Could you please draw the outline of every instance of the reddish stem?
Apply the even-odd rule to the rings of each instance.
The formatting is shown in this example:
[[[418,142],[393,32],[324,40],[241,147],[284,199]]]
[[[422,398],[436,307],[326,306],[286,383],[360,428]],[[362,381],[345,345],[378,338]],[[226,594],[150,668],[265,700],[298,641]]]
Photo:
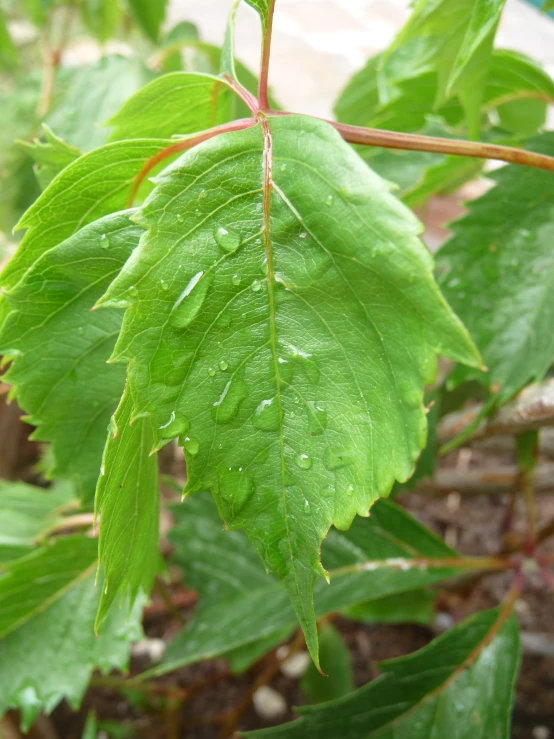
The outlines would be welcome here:
[[[410,150],[486,159],[500,160],[506,162],[554,172],[554,157],[539,154],[515,148],[478,142],[427,136],[416,134],[402,133],[384,130],[348,125],[326,120],[331,125],[340,133],[343,138],[350,143],[354,144],[404,150]],[[269,115],[291,115],[290,112],[270,110]]]
[[[259,106],[256,97],[239,82],[228,75],[224,74],[222,76],[229,88],[231,88],[250,110],[255,117],[259,111]]]
[[[270,61],[271,45],[275,4],[276,0],[270,0],[269,2],[267,23],[264,30],[264,36],[263,41],[259,85],[258,95],[259,109],[265,111],[269,109],[268,88],[269,65]]]
[[[127,203],[128,208],[132,206],[137,193],[142,183],[151,170],[161,162],[177,153],[187,150],[216,136],[221,134],[235,131],[244,130],[257,124],[255,119],[240,119],[207,130],[199,134],[180,141],[162,150],[148,160],[134,179],[133,186],[129,197]]]

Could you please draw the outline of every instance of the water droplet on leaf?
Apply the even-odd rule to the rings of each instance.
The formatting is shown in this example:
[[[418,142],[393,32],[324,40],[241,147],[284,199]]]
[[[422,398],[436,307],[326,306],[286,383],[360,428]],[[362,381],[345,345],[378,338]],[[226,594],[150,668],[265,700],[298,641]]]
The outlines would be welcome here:
[[[183,440],[183,446],[186,452],[193,456],[194,456],[198,453],[200,446],[197,438],[185,436]]]
[[[232,277],[232,281],[233,285],[237,286],[240,285],[241,279],[240,275],[236,274],[235,273]]]
[[[223,423],[227,423],[236,417],[241,403],[247,397],[248,393],[246,384],[242,378],[238,377],[228,382],[219,398],[213,405],[211,412],[212,417],[216,422]]]
[[[221,371],[227,371],[227,370],[229,366],[227,361],[225,360],[221,360],[218,365]]]
[[[304,505],[304,511],[306,514],[310,514],[311,513],[311,509],[309,501],[306,499],[305,498]]]
[[[211,368],[208,368],[208,374],[210,377],[214,377],[216,373],[216,371],[213,367],[209,367]]]
[[[261,281],[255,280],[252,284],[252,288],[253,292],[257,292],[256,293],[260,291],[262,286],[260,282]]]
[[[352,463],[349,453],[345,451],[341,451],[335,452],[329,449],[327,449],[324,454],[323,460],[325,468],[331,471],[344,467]]]
[[[312,458],[308,455],[304,453],[299,453],[295,458],[296,465],[301,469],[306,470],[311,469],[313,463]]]
[[[277,431],[280,425],[282,416],[278,403],[275,397],[271,399],[263,400],[256,409],[253,419],[253,424],[255,427],[265,431]]]
[[[318,435],[323,433],[327,426],[327,412],[320,404],[309,400],[308,405],[308,420],[310,432],[313,435]]]
[[[109,238],[106,234],[102,234],[100,240],[100,244],[101,248],[105,249],[109,247],[110,241],[109,243]]]
[[[215,239],[220,248],[227,253],[232,253],[237,250],[241,243],[241,239],[239,234],[231,230],[229,230],[223,227],[219,227],[215,232]]]
[[[189,281],[187,285],[173,306],[171,317],[171,324],[177,328],[186,328],[196,318],[200,311],[207,295],[213,279],[212,275],[206,275],[202,271],[195,274]]]
[[[180,436],[186,432],[190,425],[188,418],[180,412],[173,410],[167,422],[159,426],[160,436],[165,439],[171,439]]]

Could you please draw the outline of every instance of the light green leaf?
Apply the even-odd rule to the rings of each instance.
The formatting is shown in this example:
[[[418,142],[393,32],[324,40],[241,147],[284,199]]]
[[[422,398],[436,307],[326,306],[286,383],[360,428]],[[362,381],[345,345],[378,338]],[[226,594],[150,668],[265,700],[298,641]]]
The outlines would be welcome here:
[[[96,714],[94,709],[91,709],[88,714],[83,732],[81,739],[97,739],[97,727]]]
[[[71,485],[60,483],[51,489],[47,490],[18,482],[1,481],[0,486],[0,507],[2,514],[0,521],[0,563],[23,556],[28,553],[49,528],[61,520],[63,512],[78,507]]]
[[[83,156],[61,172],[21,219],[18,227],[28,229],[15,255],[6,266],[0,277],[0,283],[6,289],[15,286],[29,267],[47,250],[59,244],[87,224],[108,214],[125,208],[135,178],[149,158],[153,157],[170,143],[163,140],[145,139],[140,141],[112,143]]]
[[[19,145],[35,162],[35,171],[40,187],[44,190],[57,175],[66,167],[82,155],[81,151],[71,146],[57,136],[47,125],[43,123],[43,140],[37,139],[32,142],[20,141]]]
[[[237,652],[260,654],[260,640],[275,644],[298,624],[284,586],[266,572],[242,531],[222,531],[215,504],[205,493],[187,498],[184,505],[172,508],[178,523],[169,535],[175,551],[175,561],[183,568],[185,583],[200,594],[200,604],[193,622],[170,645],[164,661],[154,672],[160,674],[197,661],[224,655],[233,663]],[[366,602],[368,598],[380,599],[439,581],[457,574],[456,568],[410,568],[410,558],[449,558],[457,555],[439,539],[392,502],[381,500],[374,506],[370,518],[356,519],[348,532],[331,531],[322,548],[323,563],[330,575],[330,586],[318,579],[315,588],[315,609],[318,617],[341,610],[353,604]]]
[[[14,44],[9,31],[4,14],[0,8],[0,67],[10,68],[17,64],[18,58],[17,50]]]
[[[271,0],[246,0],[246,2],[258,12],[260,16],[262,24],[262,28],[265,30],[268,20],[269,9]]]
[[[67,91],[46,118],[46,122],[63,139],[73,146],[83,151],[90,151],[104,144],[108,135],[108,130],[100,125],[117,111],[127,98],[152,79],[152,73],[143,66],[142,62],[120,56],[113,55],[104,57],[95,63],[80,69],[75,73]]]
[[[418,0],[408,21],[395,40],[389,52],[405,46],[410,58],[411,78],[426,72],[436,72],[438,76],[438,85],[435,104],[440,105],[449,95],[458,94],[465,109],[472,135],[478,134],[480,111],[487,77],[494,38],[505,0],[493,0],[486,2],[479,0]]]
[[[105,125],[115,127],[110,136],[111,140],[154,137],[159,138],[168,138],[176,134],[186,135],[207,129],[230,120],[230,112],[235,96],[223,79],[210,75],[182,72],[175,72],[163,76],[153,81],[132,96],[113,117],[107,121]]]
[[[122,267],[139,240],[141,229],[129,222],[127,213],[105,217],[82,229],[76,234],[38,259],[15,289],[6,293],[5,299],[10,312],[0,332],[0,351],[13,362],[4,379],[13,385],[12,391],[36,428],[33,438],[52,442],[55,463],[49,474],[58,477],[71,477],[77,481],[81,495],[90,502],[99,475],[101,458],[107,435],[107,426],[124,389],[125,368],[106,364],[121,326],[122,312],[115,310],[90,312],[92,307]],[[125,463],[132,469],[132,455]]]
[[[319,560],[319,547],[332,523],[345,529],[379,497],[388,494],[395,479],[407,480],[427,436],[422,389],[435,375],[437,351],[476,366],[480,360],[465,330],[446,305],[433,280],[431,257],[417,237],[421,226],[329,125],[301,116],[270,119],[271,149],[260,126],[213,139],[181,158],[158,178],[156,189],[136,218],[148,230],[136,254],[102,300],[108,304],[128,307],[113,361],[129,362],[129,384],[136,416],[149,415],[157,449],[176,437],[185,448],[189,478],[186,493],[211,488],[228,528],[245,528],[268,567],[285,581],[313,655],[317,641],[312,594],[314,579],[325,574]],[[265,155],[272,159],[272,178],[264,167]]]
[[[340,633],[329,623],[324,623],[319,631],[321,665],[325,674],[321,674],[316,668],[314,664],[310,663],[300,683],[301,690],[307,703],[322,703],[340,698],[354,690],[352,659],[349,651]]]
[[[7,571],[0,580],[0,627],[3,637],[0,641],[0,715],[10,708],[20,708],[23,727],[26,732],[40,711],[51,712],[64,697],[76,710],[86,689],[93,668],[108,672],[113,668],[126,669],[131,641],[140,639],[140,603],[129,617],[126,610],[114,610],[106,620],[101,634],[96,638],[93,628],[101,584],[94,588],[94,571],[96,567],[97,540],[79,535],[64,537],[23,558],[7,565]]]
[[[144,32],[153,42],[157,42],[159,37],[161,26],[165,18],[168,2],[168,0],[127,0],[130,8],[137,22]]]
[[[160,563],[158,547],[159,517],[158,469],[156,455],[150,456],[153,441],[150,426],[147,419],[131,420],[132,402],[126,390],[114,417],[104,454],[101,474],[96,495],[95,509],[100,515],[99,561],[103,568],[104,582],[97,622],[101,622],[118,596],[122,599],[128,594],[131,605],[136,599],[139,591],[149,594]]]
[[[119,4],[119,0],[85,0],[81,5],[81,13],[85,24],[88,28],[101,43],[106,41],[115,34],[121,15],[121,9]]]
[[[470,204],[468,214],[452,226],[455,235],[438,251],[437,260],[441,285],[450,302],[462,317],[483,354],[489,373],[476,375],[478,379],[497,394],[497,402],[504,402],[529,382],[543,378],[554,360],[554,335],[551,328],[554,324],[554,258],[552,248],[554,233],[554,203],[551,173],[510,165],[489,174],[497,186]],[[554,134],[548,133],[532,139],[528,148],[549,155],[554,155]],[[459,367],[454,378],[457,383],[474,375]]]
[[[509,739],[514,685],[520,658],[518,623],[513,615],[504,623],[502,613],[496,608],[469,618],[419,651],[406,656],[381,663],[382,676],[351,694],[327,704],[296,709],[301,718],[283,726],[241,734],[252,739],[295,739],[335,739],[340,736],[344,739],[428,739],[435,737],[458,739],[469,736],[473,739]]]
[[[546,13],[546,12],[550,12],[554,10],[554,0],[544,0],[544,3],[541,10]]]

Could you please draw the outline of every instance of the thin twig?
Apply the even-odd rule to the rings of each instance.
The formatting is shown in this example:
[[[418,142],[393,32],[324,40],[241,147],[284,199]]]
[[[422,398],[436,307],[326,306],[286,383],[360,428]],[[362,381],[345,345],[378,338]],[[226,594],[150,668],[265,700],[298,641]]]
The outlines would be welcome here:
[[[159,163],[176,154],[185,151],[221,134],[246,129],[256,124],[255,119],[240,119],[207,130],[197,135],[191,136],[165,148],[149,159],[147,161],[135,178],[131,192],[128,199],[127,206],[129,208],[133,205],[136,195],[142,183],[146,177]]]
[[[441,558],[403,558],[399,557],[356,563],[332,570],[333,576],[385,569],[393,569],[402,571],[422,569],[438,569],[447,568],[468,569],[505,570],[514,568],[514,564],[508,559],[500,557],[463,557]]]
[[[65,517],[57,521],[40,534],[41,539],[53,534],[78,528],[94,527],[94,513],[84,513]]]
[[[271,46],[273,25],[273,20],[276,0],[269,0],[267,22],[264,31],[264,36],[262,44],[262,55],[260,71],[258,94],[259,109],[265,111],[269,109],[268,88],[269,67],[270,61]]]
[[[478,469],[471,469],[461,473],[453,469],[439,469],[432,478],[423,479],[415,488],[415,492],[431,497],[442,497],[454,491],[467,495],[502,495],[510,492],[518,480],[519,470],[516,465],[497,465]],[[554,462],[545,462],[537,465],[534,475],[535,493],[546,493],[554,490]]]

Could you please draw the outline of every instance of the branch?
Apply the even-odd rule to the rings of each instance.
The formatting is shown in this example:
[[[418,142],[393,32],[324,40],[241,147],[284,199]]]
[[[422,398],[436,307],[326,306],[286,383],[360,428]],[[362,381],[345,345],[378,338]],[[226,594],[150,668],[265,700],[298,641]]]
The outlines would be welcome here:
[[[462,473],[452,469],[438,469],[433,479],[424,479],[413,491],[430,497],[441,497],[454,491],[468,495],[500,495],[510,493],[519,480],[519,468],[515,465],[500,465],[482,469],[472,469]],[[536,493],[552,492],[554,488],[554,463],[538,464],[534,474],[534,488]]]
[[[274,13],[276,0],[269,0],[267,24],[264,30],[264,35],[262,49],[262,55],[258,93],[259,109],[265,111],[269,109],[268,88],[269,67]]]
[[[246,129],[256,124],[256,120],[252,119],[241,119],[209,129],[201,133],[182,140],[162,150],[148,160],[134,179],[133,186],[127,202],[127,208],[132,207],[137,193],[142,183],[151,170],[161,162],[177,153],[182,152],[221,134]]]
[[[521,165],[554,172],[554,157],[539,154],[516,148],[470,141],[396,132],[372,128],[368,128],[338,123],[327,119],[321,119],[335,128],[347,142],[354,144],[404,150],[410,150],[504,161],[509,163]],[[270,115],[291,115],[291,112],[268,110]]]
[[[471,437],[471,441],[481,440],[491,436],[504,435],[513,435],[547,426],[554,426],[554,378],[529,386],[501,408],[491,417],[482,422]],[[444,444],[457,436],[478,417],[482,410],[483,406],[479,404],[467,409],[446,415],[441,421],[438,428],[438,436],[441,444]]]
[[[360,562],[333,570],[329,573],[333,576],[384,569],[391,569],[400,571],[450,568],[476,570],[480,569],[491,570],[503,570],[510,569],[514,566],[510,560],[498,557],[464,557],[442,558],[406,558],[400,557]]]

